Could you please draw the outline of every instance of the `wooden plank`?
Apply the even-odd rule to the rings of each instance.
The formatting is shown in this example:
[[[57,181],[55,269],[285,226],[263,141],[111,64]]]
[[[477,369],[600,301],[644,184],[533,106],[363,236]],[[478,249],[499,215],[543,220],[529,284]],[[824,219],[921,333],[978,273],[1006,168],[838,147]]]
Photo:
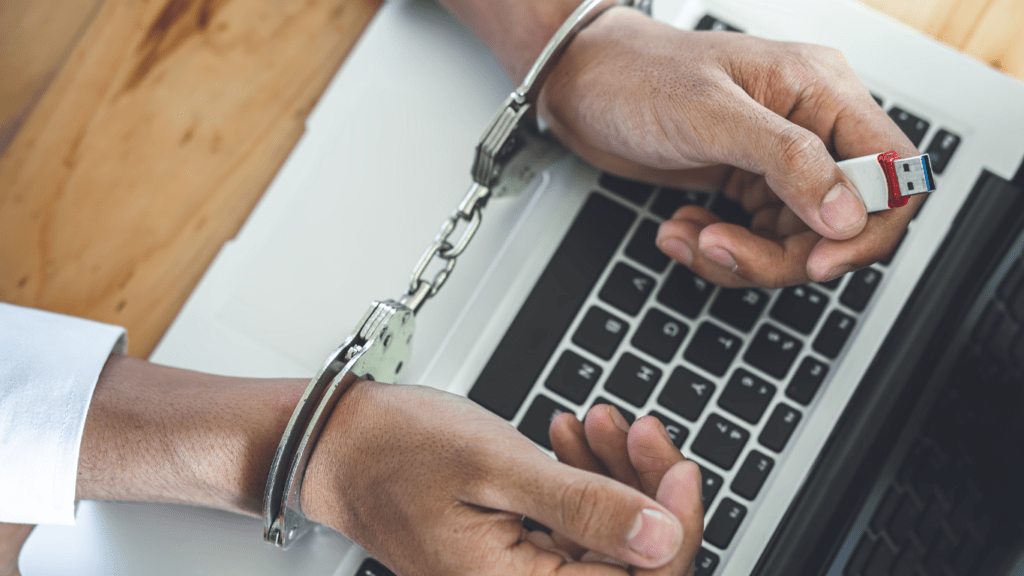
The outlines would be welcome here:
[[[991,0],[987,10],[972,29],[961,49],[982,61],[1019,79],[1024,79],[1024,0]]]
[[[159,2],[107,0],[61,71],[0,160],[0,300],[121,324],[129,328],[131,354],[148,355],[224,241],[234,235],[304,129],[304,118],[382,0],[307,0],[301,3],[266,0],[166,0]]]
[[[101,0],[0,0],[0,94],[0,152],[4,151],[28,113],[44,92],[101,4]]]

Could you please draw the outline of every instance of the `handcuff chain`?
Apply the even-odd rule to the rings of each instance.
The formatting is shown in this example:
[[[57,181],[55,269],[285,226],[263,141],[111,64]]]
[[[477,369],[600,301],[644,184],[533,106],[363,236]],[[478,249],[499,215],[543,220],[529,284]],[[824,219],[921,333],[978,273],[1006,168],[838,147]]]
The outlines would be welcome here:
[[[515,176],[511,174],[504,178],[510,182],[502,182],[500,178],[528,141],[533,140],[527,132],[537,131],[535,103],[538,93],[550,71],[570,40],[583,28],[607,9],[620,5],[630,6],[651,15],[651,0],[584,0],[555,34],[525,77],[523,82],[506,100],[478,143],[472,171],[474,181],[460,205],[443,223],[433,242],[413,269],[408,292],[400,301],[415,313],[426,300],[436,295],[447,280],[457,261],[476,233],[481,223],[483,209],[491,196],[499,197],[513,195],[522,191],[524,181],[515,182]],[[428,267],[436,258],[444,261],[444,265],[429,282],[423,278]],[[456,243],[452,244],[449,239],[461,221],[468,221],[467,226]],[[521,180],[529,181],[534,172],[528,168],[520,171]],[[529,161],[520,160],[521,168],[528,166]]]
[[[482,212],[491,194],[487,187],[474,183],[459,206],[442,224],[432,243],[426,250],[413,270],[407,295],[403,299],[403,303],[415,312],[425,300],[437,294],[454,268],[458,258],[466,249],[482,223]],[[428,267],[435,260],[443,261],[444,265],[434,276],[432,280],[423,279]],[[461,222],[467,222],[466,226],[458,240],[454,244],[449,240]]]

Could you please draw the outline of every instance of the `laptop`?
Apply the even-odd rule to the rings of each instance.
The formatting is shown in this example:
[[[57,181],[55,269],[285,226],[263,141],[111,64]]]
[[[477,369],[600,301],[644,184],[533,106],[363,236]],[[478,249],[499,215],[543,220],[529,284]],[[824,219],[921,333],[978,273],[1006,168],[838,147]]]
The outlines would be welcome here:
[[[595,402],[613,403],[633,418],[654,413],[665,422],[682,452],[702,465],[706,528],[697,574],[832,574],[932,573],[926,561],[948,550],[938,571],[1012,565],[1013,541],[1001,556],[988,550],[1002,525],[980,502],[1000,502],[1002,486],[968,474],[943,497],[935,477],[916,473],[938,461],[955,463],[966,434],[942,445],[937,434],[976,375],[951,382],[951,374],[974,374],[972,352],[996,351],[1012,398],[1017,336],[1015,255],[1024,146],[1024,85],[851,1],[661,0],[654,16],[681,27],[728,30],[839,47],[882,106],[932,160],[938,189],[919,212],[893,257],[830,283],[775,290],[720,290],[654,251],[652,229],[682,203],[702,203],[726,219],[742,221],[743,213],[715,194],[652,187],[607,176],[565,152],[518,198],[490,202],[482,227],[442,292],[423,307],[404,380],[467,395],[502,416],[547,450],[546,425],[559,410],[582,416]],[[226,244],[151,358],[158,362],[230,375],[310,376],[353,327],[370,301],[402,295],[412,266],[466,189],[473,146],[512,85],[479,42],[431,1],[386,2],[308,119],[306,133],[236,238]],[[39,527],[21,556],[23,574],[272,574],[282,569],[311,574],[385,576],[386,570],[342,536],[321,528],[284,552],[262,542],[260,521],[187,507],[83,502],[76,527]],[[565,261],[582,248],[593,265],[573,282],[573,314],[538,314]],[[542,349],[515,378],[502,378],[521,332],[536,328],[546,332]],[[557,325],[536,326],[537,316],[558,316]]]

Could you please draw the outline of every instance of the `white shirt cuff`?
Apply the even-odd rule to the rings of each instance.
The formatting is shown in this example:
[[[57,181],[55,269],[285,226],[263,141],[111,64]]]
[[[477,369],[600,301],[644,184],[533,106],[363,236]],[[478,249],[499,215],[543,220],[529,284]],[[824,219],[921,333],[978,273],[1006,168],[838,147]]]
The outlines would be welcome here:
[[[86,416],[98,378],[111,352],[123,353],[126,341],[124,328],[67,316],[0,303],[0,462],[4,463],[4,473],[0,475],[0,522],[36,524],[73,524],[78,461]]]

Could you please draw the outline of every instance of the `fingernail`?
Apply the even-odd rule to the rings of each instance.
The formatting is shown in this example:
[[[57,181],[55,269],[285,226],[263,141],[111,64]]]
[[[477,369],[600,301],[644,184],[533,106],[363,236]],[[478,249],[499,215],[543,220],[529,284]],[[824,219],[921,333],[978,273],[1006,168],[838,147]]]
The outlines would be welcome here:
[[[820,214],[824,223],[836,231],[845,231],[857,227],[866,217],[866,210],[859,197],[844,184],[840,183],[834,186],[824,199],[820,208]]]
[[[830,281],[851,271],[852,267],[848,265],[841,265],[834,268],[828,273],[826,277],[822,282],[826,282]]]
[[[679,238],[667,237],[659,242],[658,246],[665,254],[687,266],[692,265],[693,257],[693,252],[689,245]]]
[[[608,408],[608,412],[614,424],[622,431],[628,433],[629,429],[629,424],[624,418],[618,410],[609,405]]]
[[[664,424],[659,421],[658,427],[662,435],[669,443],[674,445],[674,442],[667,430]]]
[[[633,528],[627,538],[631,549],[638,554],[653,561],[667,560],[676,552],[682,539],[681,529],[677,523],[658,510],[646,508],[638,516]]]
[[[711,246],[701,250],[704,256],[725,267],[735,272],[738,268],[738,265],[730,252],[724,248],[719,246]]]

